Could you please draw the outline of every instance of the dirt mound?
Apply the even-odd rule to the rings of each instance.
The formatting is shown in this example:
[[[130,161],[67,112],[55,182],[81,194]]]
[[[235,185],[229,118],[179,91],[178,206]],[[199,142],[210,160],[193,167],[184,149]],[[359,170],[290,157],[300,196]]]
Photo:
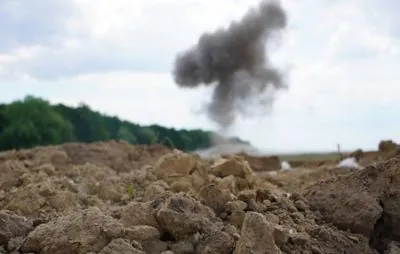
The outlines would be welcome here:
[[[233,253],[237,254],[256,253],[373,253],[377,250],[396,248],[398,237],[395,228],[399,220],[397,209],[397,174],[400,170],[396,160],[354,173],[350,171],[339,172],[334,169],[316,169],[290,170],[266,177],[267,172],[256,172],[252,166],[251,159],[240,156],[232,156],[211,162],[203,160],[196,156],[158,146],[132,146],[123,142],[101,142],[90,144],[71,144],[0,153],[0,169],[2,173],[0,180],[0,253],[78,253]],[[357,194],[345,199],[346,189]],[[311,183],[326,178],[316,186]]]
[[[281,167],[281,162],[279,157],[277,156],[256,156],[248,155],[244,153],[240,153],[235,156],[240,156],[244,159],[248,161],[254,171],[260,172],[261,171],[270,171],[279,170]]]
[[[75,143],[68,143],[60,146],[40,147],[32,149],[25,149],[17,151],[0,152],[0,161],[5,161],[16,160],[33,162],[37,164],[50,163],[56,166],[60,167],[68,165],[79,165],[89,163],[94,165],[105,166],[109,167],[118,172],[126,172],[134,168],[140,167],[151,163],[160,156],[171,151],[171,150],[160,145],[147,145],[133,146],[124,141],[113,141],[109,142],[97,142],[89,144]]]
[[[379,143],[378,148],[380,152],[387,152],[395,150],[399,148],[399,145],[394,142],[391,140],[384,140]]]
[[[396,230],[400,225],[400,158],[394,158],[383,163],[368,166],[364,170],[332,178],[318,182],[308,188],[304,192],[304,196],[308,201],[312,209],[318,211],[322,218],[327,221],[332,223],[342,229],[361,234],[368,238],[372,247],[376,249],[381,253],[385,251],[395,242],[400,242],[400,233]]]

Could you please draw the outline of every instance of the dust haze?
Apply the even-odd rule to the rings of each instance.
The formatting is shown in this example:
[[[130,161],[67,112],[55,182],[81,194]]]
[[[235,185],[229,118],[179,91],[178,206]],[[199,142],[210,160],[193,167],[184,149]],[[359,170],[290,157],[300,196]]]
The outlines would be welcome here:
[[[273,106],[273,97],[269,91],[273,92],[286,87],[282,73],[276,68],[271,65],[266,46],[268,42],[274,39],[274,32],[284,29],[287,24],[287,15],[278,1],[262,1],[257,8],[250,9],[241,20],[232,22],[227,29],[219,29],[211,33],[205,33],[201,35],[196,45],[184,51],[177,54],[173,74],[176,84],[181,87],[194,88],[204,85],[215,85],[213,92],[210,96],[210,103],[206,105],[206,112],[209,118],[223,128],[232,126],[239,115],[250,116],[254,108],[262,109]]]

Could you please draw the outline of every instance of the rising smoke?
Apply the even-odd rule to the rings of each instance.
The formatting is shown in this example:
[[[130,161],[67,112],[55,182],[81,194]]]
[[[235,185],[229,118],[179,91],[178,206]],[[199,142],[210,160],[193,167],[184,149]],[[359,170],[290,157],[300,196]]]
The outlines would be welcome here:
[[[286,27],[287,20],[286,15],[278,1],[263,1],[257,9],[252,9],[238,22],[232,22],[228,29],[220,29],[212,33],[206,33],[201,36],[196,45],[186,51],[179,53],[176,58],[173,74],[176,83],[182,87],[194,88],[203,84],[207,85],[216,84],[211,100],[206,109],[209,117],[223,128],[231,126],[239,114],[246,115],[250,114],[250,108],[254,106],[261,108],[272,104],[274,97],[264,96],[268,88],[281,89],[286,87],[281,73],[271,65],[266,50],[266,43],[273,38],[273,32],[278,31]]]

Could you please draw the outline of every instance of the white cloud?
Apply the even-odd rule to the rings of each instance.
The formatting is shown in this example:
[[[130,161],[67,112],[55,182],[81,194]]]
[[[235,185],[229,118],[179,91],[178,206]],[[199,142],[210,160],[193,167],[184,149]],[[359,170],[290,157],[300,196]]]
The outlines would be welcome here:
[[[23,0],[0,3],[0,14],[4,14],[0,28],[4,33],[4,40],[0,41],[0,93],[5,101],[31,93],[43,96],[52,100],[74,104],[85,101],[96,109],[142,123],[158,123],[170,126],[216,128],[204,116],[193,114],[209,96],[210,88],[182,91],[174,84],[170,73],[175,54],[195,43],[201,33],[227,26],[231,20],[240,18],[250,6],[256,6],[258,1],[189,0],[185,1],[169,0],[80,0],[42,1],[40,7]],[[353,148],[359,146],[367,148],[374,147],[381,138],[400,138],[400,134],[395,127],[400,124],[394,117],[400,108],[399,68],[400,27],[393,9],[396,2],[386,1],[376,7],[376,1],[344,0],[331,1],[295,0],[285,0],[284,5],[288,10],[289,26],[280,48],[274,47],[273,61],[284,67],[291,65],[289,91],[281,93],[270,116],[260,119],[241,120],[230,133],[250,139],[254,144],[267,149],[291,150],[300,149],[334,149],[336,143],[341,142],[344,147]]]

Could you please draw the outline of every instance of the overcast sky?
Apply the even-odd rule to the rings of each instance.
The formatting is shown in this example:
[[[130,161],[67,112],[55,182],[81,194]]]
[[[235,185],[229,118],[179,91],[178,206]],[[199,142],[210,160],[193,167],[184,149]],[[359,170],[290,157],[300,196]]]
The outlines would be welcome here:
[[[176,53],[194,44],[202,33],[226,26],[233,20],[240,19],[250,6],[257,6],[258,0],[59,0],[1,0],[0,5],[0,101],[7,102],[20,98],[28,94],[37,95],[54,102],[75,105],[82,101],[99,111],[142,124],[156,123],[171,127],[216,129],[215,125],[197,111],[210,96],[210,89],[190,90],[181,90],[174,84],[171,72]],[[289,71],[289,90],[280,93],[270,115],[251,119],[241,119],[229,133],[251,141],[256,146],[263,149],[283,151],[333,150],[339,142],[344,149],[365,148],[375,148],[379,140],[390,138],[400,142],[400,20],[395,10],[400,8],[400,0],[287,0],[282,3],[288,14],[289,23],[279,46],[273,45],[272,62]]]

